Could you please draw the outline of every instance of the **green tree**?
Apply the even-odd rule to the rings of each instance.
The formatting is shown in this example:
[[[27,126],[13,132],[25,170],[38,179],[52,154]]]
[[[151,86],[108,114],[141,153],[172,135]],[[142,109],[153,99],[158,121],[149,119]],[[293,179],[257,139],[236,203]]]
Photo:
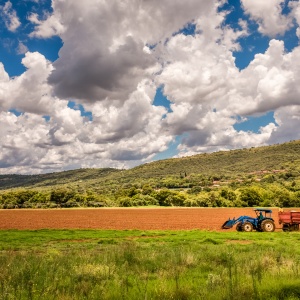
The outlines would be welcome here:
[[[122,207],[129,207],[133,206],[132,198],[131,198],[127,196],[119,198],[119,205]]]
[[[229,188],[222,188],[222,190],[220,192],[220,196],[228,200],[233,201],[236,199],[236,195],[234,191]]]
[[[202,191],[202,187],[200,186],[195,186],[193,187],[186,192],[189,194],[197,194],[201,192]]]
[[[169,206],[168,200],[167,202],[166,199],[173,193],[169,190],[167,189],[163,189],[159,191],[154,195],[154,196],[157,200],[160,206]]]
[[[247,203],[247,206],[255,206],[259,205],[260,201],[261,203],[262,201],[261,195],[258,192],[257,190],[252,187],[248,187],[240,190],[240,194],[239,199],[242,203],[243,202]]]
[[[148,184],[146,184],[142,186],[142,194],[145,195],[151,195],[154,191],[154,189]]]
[[[291,197],[292,193],[282,186],[277,185],[273,185],[268,189],[272,188],[273,200],[273,204],[274,202],[275,206],[284,207],[291,207],[293,206],[293,202]]]
[[[51,192],[50,197],[50,201],[55,203],[56,204],[60,207],[64,207],[67,202],[74,199],[76,192],[74,191],[63,188],[59,188],[61,189],[53,190]]]
[[[186,199],[186,196],[184,194],[180,193],[172,193],[166,198],[165,202],[167,205],[168,206],[183,206]]]

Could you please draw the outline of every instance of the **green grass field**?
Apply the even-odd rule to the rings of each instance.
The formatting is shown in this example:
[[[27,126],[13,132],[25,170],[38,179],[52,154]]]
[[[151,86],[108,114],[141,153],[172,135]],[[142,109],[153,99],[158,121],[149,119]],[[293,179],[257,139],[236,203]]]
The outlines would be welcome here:
[[[280,232],[268,233],[212,232],[195,230],[191,231],[149,231],[49,230],[27,231],[8,230],[0,232],[0,299],[143,299],[300,299],[300,250],[298,246],[300,241],[300,232],[288,233]]]

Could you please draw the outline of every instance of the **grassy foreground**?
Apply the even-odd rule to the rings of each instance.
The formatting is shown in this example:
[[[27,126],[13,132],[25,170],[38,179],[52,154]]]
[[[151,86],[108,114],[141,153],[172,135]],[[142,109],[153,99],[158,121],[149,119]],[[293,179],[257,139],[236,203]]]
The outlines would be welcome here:
[[[210,232],[206,231],[121,231],[79,230],[52,230],[22,231],[10,230],[0,232],[0,299],[150,299],[300,299],[300,250],[299,246],[300,234],[279,232],[271,233]]]

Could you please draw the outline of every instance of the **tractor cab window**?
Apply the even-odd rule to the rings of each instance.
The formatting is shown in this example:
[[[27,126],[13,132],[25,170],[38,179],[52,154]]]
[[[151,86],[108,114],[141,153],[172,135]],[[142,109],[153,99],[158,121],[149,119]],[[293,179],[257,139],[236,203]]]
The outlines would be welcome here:
[[[255,212],[257,216],[258,219],[261,220],[265,218],[272,218],[272,211],[270,210],[255,210]]]
[[[270,212],[266,212],[266,216],[267,218],[271,218],[272,217]]]

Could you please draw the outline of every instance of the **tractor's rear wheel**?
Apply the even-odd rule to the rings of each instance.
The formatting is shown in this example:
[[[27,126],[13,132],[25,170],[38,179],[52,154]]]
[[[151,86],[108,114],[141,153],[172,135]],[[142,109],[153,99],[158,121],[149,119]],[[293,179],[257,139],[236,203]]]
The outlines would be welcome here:
[[[253,230],[253,226],[252,223],[248,222],[245,222],[242,226],[242,231],[247,232],[251,232]]]
[[[271,220],[264,220],[263,222],[262,220],[261,227],[264,232],[273,232],[275,229],[275,223]]]
[[[242,231],[242,226],[240,222],[236,225],[236,230],[238,231]]]

